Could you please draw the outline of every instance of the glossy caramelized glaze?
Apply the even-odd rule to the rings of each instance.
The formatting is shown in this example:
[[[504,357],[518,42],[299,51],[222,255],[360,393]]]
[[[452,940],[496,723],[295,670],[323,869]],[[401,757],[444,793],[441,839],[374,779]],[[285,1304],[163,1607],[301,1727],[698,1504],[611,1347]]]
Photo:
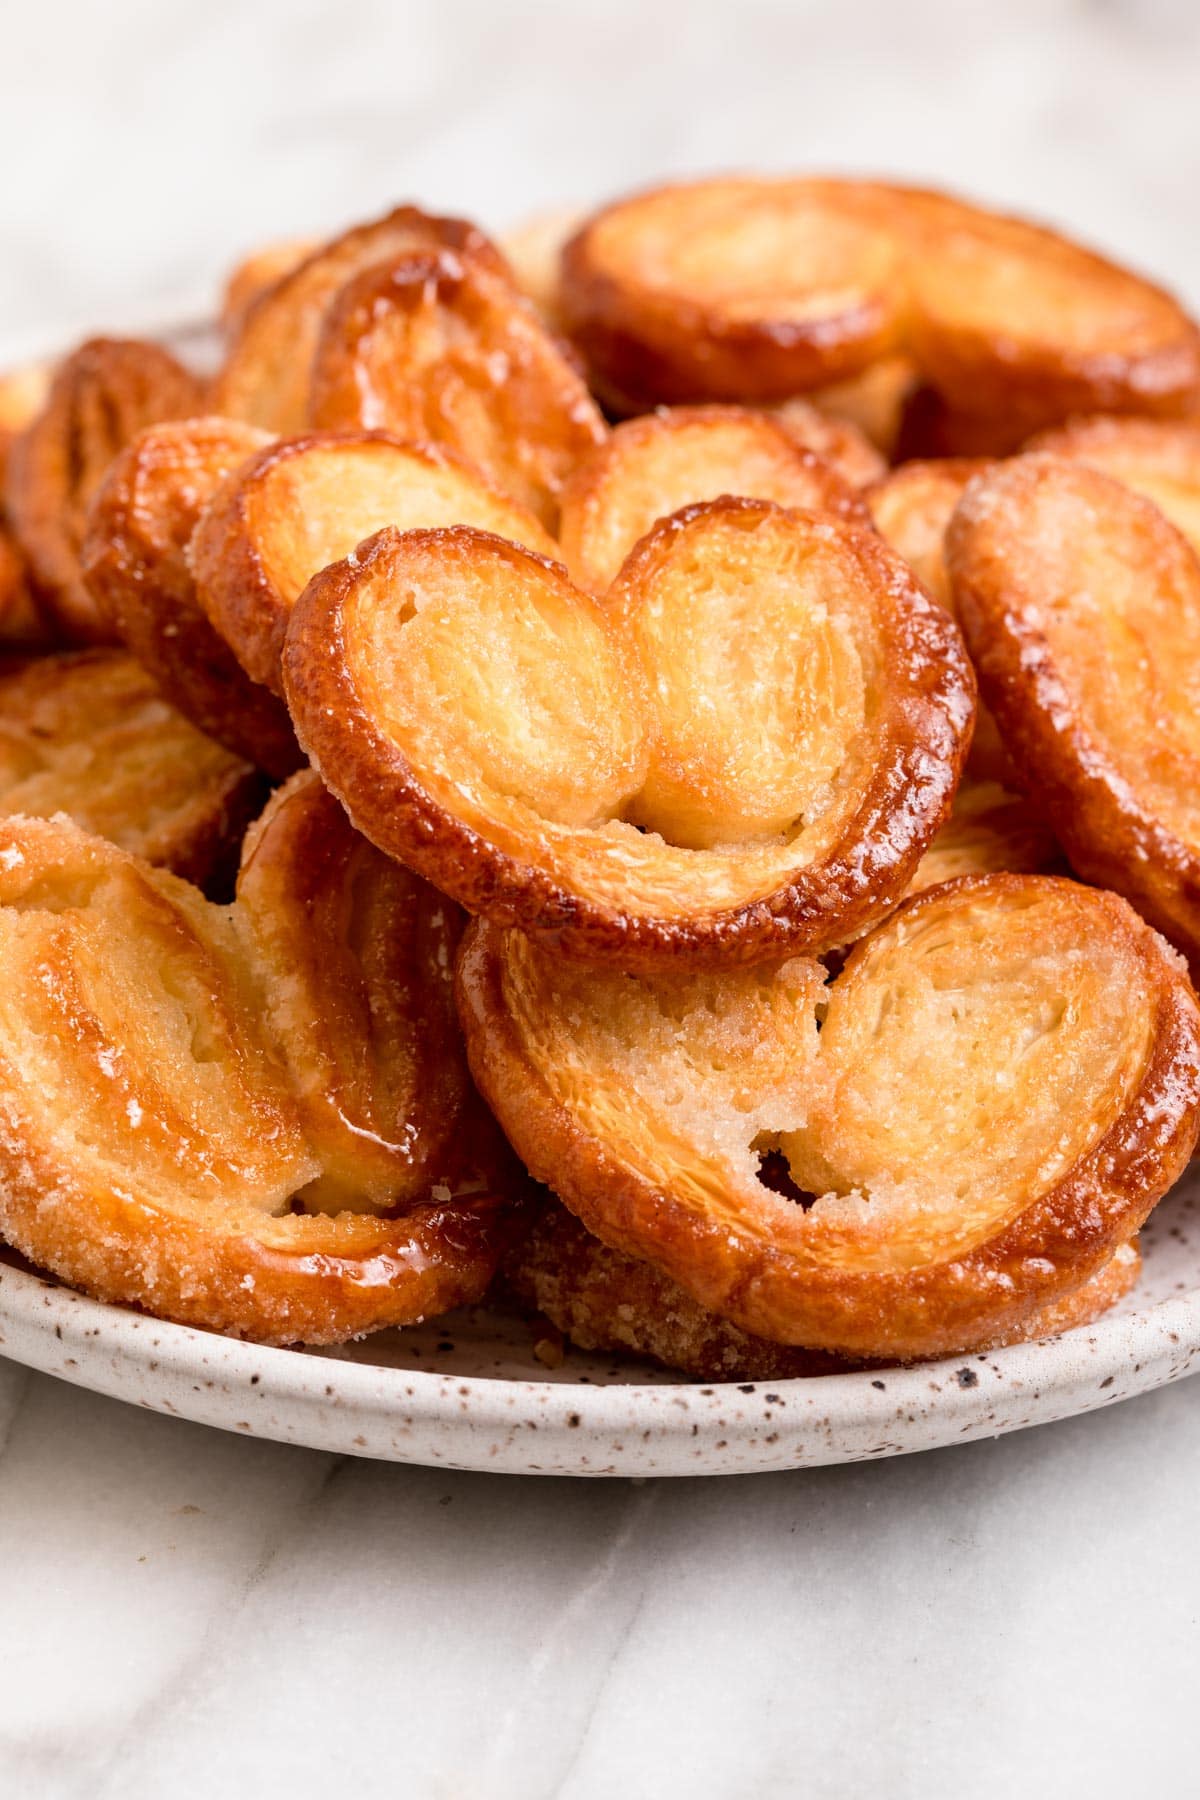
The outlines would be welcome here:
[[[331,1342],[478,1298],[490,1278],[514,1217],[503,1192],[514,1180],[492,1126],[472,1111],[447,1011],[448,970],[434,950],[446,903],[390,864],[365,869],[349,828],[308,776],[271,806],[255,835],[248,901],[217,909],[191,888],[61,821],[4,820],[0,833],[0,1223],[8,1240],[40,1264],[103,1298],[139,1304],[160,1315],[270,1342]],[[315,1022],[300,1001],[336,972],[344,1005]],[[271,929],[264,934],[255,896],[273,886]],[[355,1210],[322,1211],[355,1191]],[[379,925],[397,934],[384,945],[371,940]],[[292,809],[314,808],[306,828]]]
[[[733,494],[806,510],[825,510],[864,520],[862,507],[842,476],[828,463],[799,446],[785,424],[762,413],[741,408],[712,406],[663,409],[617,426],[606,443],[579,465],[563,493],[559,540],[562,559],[579,585],[601,593],[611,584],[630,550],[656,523],[688,505]]]
[[[828,987],[820,965],[797,959],[774,968],[643,979],[575,967],[490,924],[471,927],[460,964],[459,1000],[475,1077],[533,1175],[550,1183],[586,1226],[614,1248],[652,1261],[700,1303],[758,1336],[857,1356],[911,1358],[997,1341],[1033,1313],[1070,1295],[1112,1259],[1188,1161],[1200,1122],[1200,1024],[1192,991],[1174,956],[1120,899],[1048,877],[993,875],[956,881],[914,898],[862,941]],[[765,1186],[759,1163],[773,1153],[785,1159],[788,1181]]]
[[[292,772],[302,760],[287,713],[277,696],[248,677],[199,604],[186,552],[199,518],[227,475],[272,440],[264,433],[236,421],[207,417],[149,427],[114,459],[92,503],[82,553],[83,574],[99,610],[177,708],[204,731],[278,778]]]
[[[312,575],[350,555],[364,539],[387,524],[401,530],[464,523],[550,551],[553,544],[536,519],[453,454],[432,446],[408,444],[383,432],[313,433],[271,444],[229,475],[204,511],[190,544],[189,561],[205,611],[253,680],[280,692],[280,653],[292,607]]]
[[[543,558],[477,531],[384,532],[311,582],[289,621],[284,681],[300,739],[363,832],[472,909],[550,937],[568,951],[645,967],[739,961],[834,943],[896,901],[949,806],[970,728],[974,686],[953,626],[873,533],[836,516],[786,513],[767,503],[725,500],[685,509],[644,537],[601,606]]]
[[[361,272],[399,262],[416,252],[447,247],[468,254],[503,274],[507,266],[483,232],[465,221],[428,214],[414,206],[400,206],[378,220],[357,226],[319,247],[261,292],[243,315],[213,388],[213,410],[280,434],[295,434],[309,424],[309,393],[313,359],[327,310],[344,285]]]
[[[1041,433],[1029,442],[1026,449],[1080,461],[1102,471],[1151,500],[1188,539],[1194,549],[1200,549],[1200,423],[1194,420],[1180,421],[1097,415],[1072,419],[1064,426]]]
[[[1200,563],[1187,541],[1150,502],[1090,466],[1043,455],[1021,457],[970,484],[947,534],[948,562],[960,613],[985,694],[1023,781],[1035,791],[1076,870],[1125,894],[1193,959],[1200,955]]]
[[[169,705],[142,667],[125,651],[95,649],[0,665],[0,811],[48,818],[63,812],[86,830],[202,886],[231,877],[242,831],[262,803],[265,786],[249,765],[203,735]]]
[[[65,638],[84,642],[111,640],[112,632],[83,580],[79,560],[89,503],[114,455],[145,425],[166,419],[187,417],[202,409],[202,386],[167,351],[146,342],[97,338],[83,345],[57,367],[42,409],[16,439],[9,455],[6,502],[10,520],[27,559],[43,604]]]
[[[538,517],[549,531],[557,529],[561,489],[578,462],[607,436],[604,421],[572,359],[509,279],[479,260],[446,249],[415,255],[400,263],[364,271],[342,289],[324,319],[314,359],[309,418],[319,428],[383,428],[404,439],[440,444],[457,452]]]

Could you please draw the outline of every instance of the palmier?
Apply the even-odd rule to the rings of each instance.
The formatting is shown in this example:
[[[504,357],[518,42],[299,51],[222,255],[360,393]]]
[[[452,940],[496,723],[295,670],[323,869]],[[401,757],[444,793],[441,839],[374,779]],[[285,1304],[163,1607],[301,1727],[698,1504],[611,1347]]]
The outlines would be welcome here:
[[[254,303],[320,247],[318,240],[307,238],[289,238],[262,245],[242,259],[230,272],[225,283],[220,310],[220,323],[227,338],[233,340]]]
[[[725,400],[753,403],[778,401],[855,374],[896,347],[903,325],[900,246],[886,222],[852,203],[853,184],[821,180],[720,179],[659,188],[610,205],[585,222],[563,251],[561,301],[566,327],[581,348],[604,394],[629,412],[659,403]]]
[[[361,541],[388,524],[403,530],[466,524],[526,543],[536,550],[552,551],[553,543],[535,518],[452,453],[431,446],[405,443],[383,432],[312,433],[271,444],[231,473],[217,490],[190,540],[189,563],[204,610],[252,680],[280,693],[280,654],[291,609],[312,575],[350,554]]]
[[[799,958],[775,967],[641,979],[566,962],[519,933],[477,921],[465,938],[457,988],[474,1076],[534,1178],[549,1182],[587,1228],[615,1249],[652,1261],[702,1305],[758,1336],[859,1357],[912,1359],[1000,1341],[1033,1314],[1070,1296],[1112,1260],[1188,1162],[1200,1124],[1200,1014],[1179,960],[1119,897],[1052,877],[994,875],[959,879],[914,897],[859,943],[829,986],[819,965]],[[763,1158],[785,1164],[768,1181]]]
[[[83,579],[79,559],[89,502],[113,458],[143,426],[166,419],[187,417],[201,409],[201,384],[164,349],[137,341],[93,339],[57,367],[44,407],[13,444],[8,466],[7,501],[10,520],[31,569],[39,597],[57,627],[69,639],[104,642],[113,636]]]
[[[251,680],[201,607],[186,552],[199,517],[227,475],[272,440],[254,427],[219,418],[200,418],[147,428],[114,460],[92,504],[82,551],[82,572],[102,614],[153,677],[168,700],[210,736],[278,778],[293,772],[302,760],[285,706],[270,690]]]
[[[446,1003],[455,918],[443,898],[363,845],[309,776],[274,800],[252,843],[246,897],[227,909],[210,905],[191,887],[60,821],[0,821],[0,953],[5,1001],[0,1027],[0,1225],[7,1240],[32,1260],[98,1297],[262,1342],[333,1342],[479,1299],[507,1242],[512,1214],[502,1183],[512,1178],[493,1127],[471,1105]]]
[[[948,458],[933,460],[914,460],[901,465],[867,491],[864,497],[877,529],[915,572],[927,589],[951,614],[955,613],[954,597],[944,563],[944,535],[955,508],[970,479],[990,465],[987,459]],[[996,721],[986,706],[978,705],[970,758],[971,771],[980,779],[1012,782],[1013,776]]]
[[[915,893],[961,876],[1004,872],[1037,874],[1064,868],[1060,847],[1046,819],[1028,798],[1006,791],[997,781],[968,779],[958,788],[950,817],[936,835],[918,867],[908,892]]]
[[[845,480],[832,466],[798,444],[784,424],[761,413],[733,407],[669,408],[625,422],[575,472],[564,491],[559,536],[561,557],[577,582],[598,593],[608,588],[634,544],[660,520],[691,503],[715,499],[727,494],[772,501],[784,507],[836,512],[863,520],[866,513]]]
[[[851,375],[898,347],[910,353],[921,374],[953,412],[1031,429],[1085,409],[1180,415],[1200,395],[1200,333],[1171,295],[1053,231],[941,194],[875,183],[766,178],[704,181],[656,190],[613,203],[585,223],[563,253],[563,305],[570,328],[601,381],[642,404],[701,399],[778,400]]]
[[[461,454],[505,492],[530,509],[550,532],[557,527],[560,493],[573,468],[606,436],[606,426],[575,364],[509,279],[479,260],[444,249],[414,255],[398,263],[366,270],[344,286],[328,309],[318,340],[312,371],[310,423],[320,428],[384,428],[405,439],[441,444]]]
[[[629,1352],[706,1381],[755,1381],[806,1378],[844,1372],[857,1365],[850,1359],[756,1337],[702,1305],[655,1265],[614,1249],[597,1239],[565,1208],[551,1200],[542,1208],[531,1231],[511,1251],[502,1271],[506,1288],[516,1299],[533,1308],[579,1350]],[[1136,1241],[1122,1245],[1100,1271],[1062,1299],[1029,1316],[983,1348],[1048,1337],[1093,1322],[1134,1289],[1142,1264]]]
[[[450,248],[505,274],[505,260],[480,230],[465,221],[426,214],[415,206],[401,206],[375,221],[353,228],[318,248],[261,293],[244,315],[213,388],[213,410],[282,435],[297,434],[309,424],[309,387],[314,354],[327,308],[345,284],[364,270],[401,262],[415,252]]]
[[[264,785],[249,765],[200,733],[167,703],[141,665],[126,652],[99,648],[0,665],[0,811],[47,818],[64,812],[84,829],[204,887],[233,871],[242,832],[263,801]]]
[[[1192,959],[1200,958],[1200,565],[1190,545],[1153,504],[1093,467],[1042,455],[1020,457],[975,480],[966,491],[947,533],[948,564],[959,611],[983,687],[1021,781],[1038,799],[1078,873],[1125,894]]]
[[[1100,415],[1070,420],[1064,426],[1043,432],[1029,442],[1027,449],[1088,463],[1150,499],[1190,541],[1194,549],[1200,549],[1200,422],[1144,419]]]
[[[766,502],[728,498],[688,508],[659,523],[632,552],[602,605],[569,581],[565,570],[521,547],[470,529],[402,533],[390,528],[311,580],[290,618],[284,655],[285,688],[301,742],[363,833],[476,911],[551,938],[568,953],[652,968],[678,960],[702,966],[830,947],[898,900],[952,799],[971,726],[974,682],[953,624],[872,531],[837,515],[788,513]]]

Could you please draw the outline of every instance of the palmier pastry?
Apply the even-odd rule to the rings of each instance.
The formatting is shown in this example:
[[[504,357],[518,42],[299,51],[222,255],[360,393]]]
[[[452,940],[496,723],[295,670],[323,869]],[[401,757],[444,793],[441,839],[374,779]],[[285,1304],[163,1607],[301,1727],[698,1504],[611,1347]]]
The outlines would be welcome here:
[[[82,578],[79,557],[89,503],[112,459],[146,424],[187,416],[201,410],[201,384],[164,349],[137,341],[95,339],[85,344],[58,366],[44,407],[13,444],[8,467],[7,502],[10,520],[30,566],[41,600],[59,630],[69,638],[84,641],[108,641],[113,635]]]
[[[318,240],[307,238],[290,238],[263,245],[242,259],[231,271],[225,283],[220,310],[221,325],[228,339],[235,338],[246,316],[255,302],[320,247]]]
[[[504,1285],[515,1298],[531,1307],[580,1350],[630,1352],[705,1381],[754,1381],[804,1378],[844,1372],[857,1365],[847,1358],[755,1337],[699,1303],[659,1268],[600,1242],[563,1206],[551,1201],[543,1207],[532,1230],[511,1251],[503,1269]],[[1142,1262],[1135,1241],[1122,1245],[1102,1268],[1078,1289],[1021,1321],[995,1342],[1009,1343],[1049,1337],[1094,1321],[1134,1289]]]
[[[871,530],[831,514],[788,513],[766,502],[727,498],[689,508],[656,525],[631,554],[602,605],[571,583],[563,569],[521,547],[470,529],[403,533],[388,529],[312,580],[290,617],[284,656],[285,687],[300,741],[362,832],[473,910],[551,938],[564,952],[638,967],[747,961],[833,945],[895,904],[950,804],[970,732],[974,683],[954,625]]]
[[[321,428],[384,428],[405,439],[441,444],[457,452],[536,515],[550,532],[556,530],[562,486],[580,459],[605,439],[606,426],[575,364],[509,279],[479,260],[445,249],[416,254],[399,263],[365,270],[342,289],[329,308],[318,339],[312,373],[310,423]]]
[[[508,271],[503,259],[481,230],[464,221],[430,215],[413,206],[401,206],[378,220],[354,228],[318,248],[260,294],[243,317],[213,388],[213,410],[283,435],[301,432],[309,422],[309,388],[313,359],[324,318],[331,302],[348,281],[364,271],[401,262],[413,253],[446,247],[467,255],[504,275]]]
[[[206,737],[169,706],[138,662],[124,651],[96,649],[0,665],[0,813],[48,817],[65,812],[83,828],[205,887],[233,874],[242,831],[262,803],[265,786],[249,765]]]
[[[252,680],[280,692],[280,650],[293,605],[313,574],[351,553],[361,541],[387,524],[403,529],[467,524],[522,542],[539,551],[553,551],[553,543],[536,519],[449,451],[401,441],[383,432],[312,433],[269,445],[227,476],[204,512],[189,545],[189,561],[203,608]]]
[[[1200,422],[1155,420],[1099,415],[1070,420],[1065,426],[1038,434],[1028,445],[1029,451],[1039,451],[1087,463],[1151,499],[1190,541],[1200,551]]]
[[[822,180],[719,179],[659,188],[610,205],[585,222],[563,251],[561,298],[564,320],[606,397],[629,412],[658,403],[727,400],[754,403],[779,401],[857,373],[897,345],[903,326],[900,246],[884,221],[852,203],[854,184]]]
[[[562,559],[580,585],[601,593],[609,586],[631,548],[659,520],[691,503],[733,494],[806,510],[830,510],[864,520],[864,510],[840,474],[809,450],[800,447],[787,427],[763,413],[737,407],[669,408],[625,422],[575,472],[564,491],[559,536]]]
[[[856,423],[835,413],[826,412],[803,398],[798,397],[772,408],[773,415],[801,447],[812,451],[835,469],[852,488],[861,488],[885,476],[888,466],[884,457]]]
[[[1026,431],[1084,409],[1183,414],[1200,393],[1200,332],[1169,294],[1054,232],[945,195],[880,184],[776,178],[702,181],[653,191],[613,203],[588,221],[563,252],[563,305],[570,329],[602,382],[642,403],[705,399],[777,400],[852,375],[896,347],[908,350],[927,382],[953,411],[990,420],[1023,421]]]
[[[914,460],[901,465],[867,491],[864,497],[876,527],[915,572],[931,594],[953,615],[956,606],[944,561],[944,539],[947,526],[967,483],[990,463],[985,459],[948,458],[935,460]],[[980,779],[1013,783],[1013,772],[1002,743],[999,729],[990,711],[981,703],[978,708],[970,758],[971,771]]]
[[[1024,786],[1035,793],[1079,874],[1123,892],[1194,961],[1200,956],[1200,563],[1188,543],[1153,504],[1090,466],[1030,455],[1003,465],[969,485],[946,535],[948,563],[960,613],[982,684]]]
[[[1064,868],[1061,852],[1048,822],[1028,798],[1010,793],[995,781],[967,780],[958,789],[950,816],[921,860],[909,890],[911,894],[964,875],[1007,872],[1035,874]]]
[[[491,1124],[472,1106],[448,1009],[447,980],[456,929],[452,907],[414,878],[364,847],[309,776],[276,798],[252,842],[243,898],[230,908],[213,907],[192,888],[62,821],[0,821],[0,947],[5,1003],[0,1029],[0,1229],[32,1261],[105,1300],[136,1304],[162,1316],[268,1342],[332,1342],[479,1299],[506,1244],[513,1210],[501,1195],[509,1170]]]
[[[293,772],[302,760],[285,707],[270,690],[251,680],[200,605],[186,552],[200,515],[226,476],[272,440],[256,428],[229,420],[204,417],[147,428],[114,460],[91,506],[82,553],[82,571],[99,609],[179,711],[210,735],[278,778]]]
[[[993,875],[954,881],[912,898],[859,944],[828,988],[819,965],[799,958],[775,967],[641,979],[566,962],[519,933],[478,921],[468,932],[459,966],[459,1004],[475,1078],[534,1177],[549,1182],[587,1228],[615,1249],[652,1261],[701,1304],[754,1335],[858,1357],[911,1359],[999,1342],[1033,1314],[1066,1298],[1108,1264],[1187,1164],[1200,1124],[1200,1014],[1179,960],[1120,898],[1052,877]],[[760,1163],[777,1152],[787,1177],[760,1178]]]

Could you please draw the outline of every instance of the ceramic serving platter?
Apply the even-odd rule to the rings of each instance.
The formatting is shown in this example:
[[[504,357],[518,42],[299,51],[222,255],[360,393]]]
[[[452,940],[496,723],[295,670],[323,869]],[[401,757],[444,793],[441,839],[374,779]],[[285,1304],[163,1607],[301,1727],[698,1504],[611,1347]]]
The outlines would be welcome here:
[[[534,1332],[524,1319],[487,1307],[449,1315],[425,1327],[377,1335],[335,1352],[260,1348],[87,1299],[0,1254],[0,1355],[131,1403],[243,1434],[386,1460],[526,1474],[650,1476],[747,1473],[899,1455],[1007,1432],[1108,1406],[1184,1376],[1200,1365],[1200,1162],[1161,1205],[1143,1234],[1144,1275],[1136,1292],[1097,1324],[1042,1342],[919,1366],[772,1383],[700,1385],[643,1365],[568,1351],[558,1369],[547,1370],[534,1355]]]

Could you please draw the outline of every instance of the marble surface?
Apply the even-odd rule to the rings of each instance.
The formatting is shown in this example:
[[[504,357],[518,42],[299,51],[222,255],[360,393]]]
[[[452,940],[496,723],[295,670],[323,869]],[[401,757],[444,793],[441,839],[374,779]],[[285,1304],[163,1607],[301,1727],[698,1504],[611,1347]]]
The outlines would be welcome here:
[[[1200,1474],[1200,1384],[1185,1384],[1087,1419],[895,1463],[721,1482],[581,1484],[468,1476],[367,1464],[237,1439],[107,1402],[0,1362],[0,1793],[25,1796],[401,1795],[444,1800],[691,1796],[1003,1800],[1184,1792],[1194,1785],[1194,1682],[1200,1600],[1193,1483]],[[203,304],[228,260],[259,238],[328,226],[410,194],[502,226],[530,209],[690,168],[824,165],[941,179],[1065,220],[1200,298],[1200,237],[1194,226],[1200,15],[1192,1],[876,0],[549,3],[267,4],[42,3],[5,12],[0,81],[0,331],[11,345]]]

